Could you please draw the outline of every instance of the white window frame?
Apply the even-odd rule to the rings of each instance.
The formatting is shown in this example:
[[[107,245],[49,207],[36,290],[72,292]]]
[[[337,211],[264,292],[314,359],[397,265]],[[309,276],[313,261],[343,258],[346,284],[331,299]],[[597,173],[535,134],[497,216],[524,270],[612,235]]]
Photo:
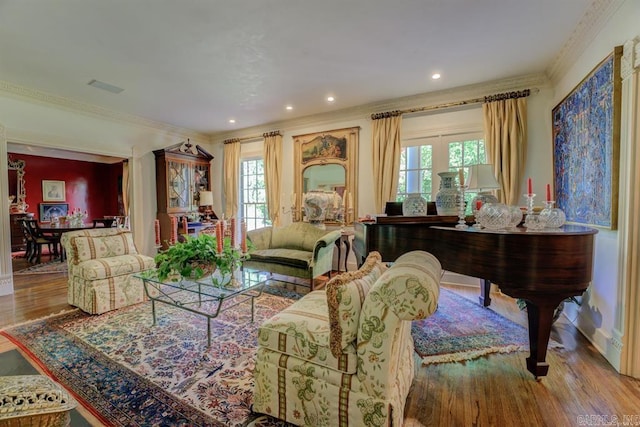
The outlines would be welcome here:
[[[265,190],[265,199],[264,204],[251,202],[252,203],[245,202],[245,185],[244,162],[263,161],[263,172],[264,170],[264,158],[260,156],[252,156],[250,157],[245,157],[241,158],[239,188],[239,201],[241,216],[245,221],[247,225],[247,230],[251,230],[271,225],[271,221],[268,216],[268,211],[265,218],[254,216],[247,216],[248,205],[252,205],[256,206],[264,205],[266,211],[267,208],[266,195],[266,187]]]

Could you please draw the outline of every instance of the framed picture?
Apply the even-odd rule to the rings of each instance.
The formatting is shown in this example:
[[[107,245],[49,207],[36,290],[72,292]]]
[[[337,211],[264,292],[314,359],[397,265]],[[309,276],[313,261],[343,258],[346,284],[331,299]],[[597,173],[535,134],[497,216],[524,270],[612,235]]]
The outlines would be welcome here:
[[[47,180],[42,180],[42,200],[45,202],[51,201],[52,202],[61,201],[65,201],[65,181]]]
[[[39,218],[40,222],[49,222],[54,216],[58,217],[67,216],[68,214],[68,203],[39,203]]]
[[[556,205],[564,211],[569,222],[608,228],[614,231],[617,227],[621,94],[621,85],[620,62],[623,48],[619,46],[587,75],[552,111],[553,158],[554,184]]]

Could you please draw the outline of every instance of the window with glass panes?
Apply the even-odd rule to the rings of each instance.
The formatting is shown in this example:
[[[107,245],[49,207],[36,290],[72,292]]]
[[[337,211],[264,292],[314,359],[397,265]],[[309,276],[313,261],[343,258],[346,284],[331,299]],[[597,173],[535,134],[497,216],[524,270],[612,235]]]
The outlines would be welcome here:
[[[242,217],[246,222],[247,228],[249,230],[265,227],[271,225],[268,213],[266,199],[266,190],[263,159],[247,159],[242,161],[241,166],[241,181],[240,202]]]
[[[433,178],[438,172],[447,171],[457,171],[463,167],[466,182],[469,176],[469,165],[486,163],[486,154],[484,141],[480,132],[452,135],[442,135],[417,138],[403,144],[401,155],[399,180],[396,201],[403,201],[408,193],[420,193],[422,197],[429,201],[435,200],[435,196],[439,188],[439,180]],[[468,203],[475,197],[476,192],[465,192],[465,198]]]

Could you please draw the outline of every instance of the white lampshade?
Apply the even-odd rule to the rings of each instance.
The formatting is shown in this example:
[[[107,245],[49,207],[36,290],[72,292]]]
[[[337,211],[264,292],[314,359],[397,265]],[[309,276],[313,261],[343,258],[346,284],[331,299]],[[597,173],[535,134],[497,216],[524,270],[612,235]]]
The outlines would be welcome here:
[[[200,191],[199,194],[199,206],[212,206],[213,204],[213,196],[211,191]]]
[[[485,190],[498,189],[499,185],[493,173],[493,168],[491,164],[478,164],[470,166],[470,172],[468,190],[476,190],[481,191]]]

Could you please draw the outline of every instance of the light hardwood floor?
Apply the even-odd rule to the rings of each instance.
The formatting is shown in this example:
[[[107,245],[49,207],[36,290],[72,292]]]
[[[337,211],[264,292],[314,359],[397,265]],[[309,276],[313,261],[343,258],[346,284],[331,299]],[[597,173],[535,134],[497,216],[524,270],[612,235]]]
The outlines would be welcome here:
[[[604,425],[616,417],[623,426],[624,416],[634,417],[628,425],[640,425],[640,381],[617,373],[597,351],[565,318],[561,317],[553,328],[552,337],[564,345],[564,350],[549,350],[547,359],[550,364],[549,375],[537,381],[525,368],[525,352],[492,355],[463,363],[453,363],[424,366],[416,365],[416,377],[407,400],[405,426],[557,426]],[[66,276],[62,274],[44,275],[15,275],[14,283],[16,290],[14,295],[0,297],[0,327],[37,318],[71,308],[66,302]],[[517,307],[514,300],[497,292],[493,292],[491,308],[514,321],[526,325],[526,317]],[[450,289],[477,302],[478,290],[474,288],[446,285]],[[0,352],[13,347],[2,339]]]

